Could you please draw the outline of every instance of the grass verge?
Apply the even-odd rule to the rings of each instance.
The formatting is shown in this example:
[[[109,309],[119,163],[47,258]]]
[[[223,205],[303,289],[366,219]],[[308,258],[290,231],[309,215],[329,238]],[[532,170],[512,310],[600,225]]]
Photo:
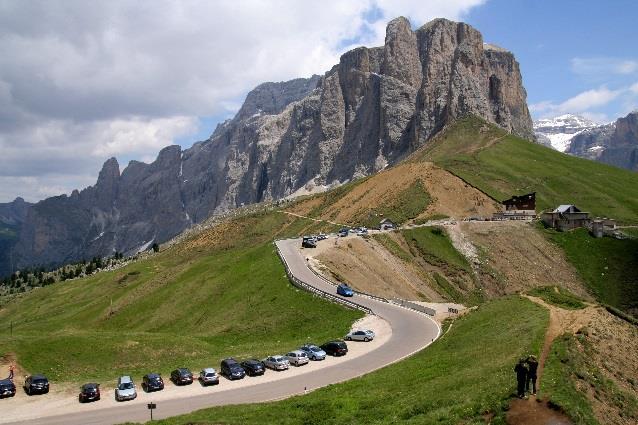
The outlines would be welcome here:
[[[532,289],[528,293],[533,296],[539,297],[548,303],[565,309],[576,310],[585,308],[586,306],[579,297],[576,296],[567,290],[563,288],[555,286],[545,286]]]

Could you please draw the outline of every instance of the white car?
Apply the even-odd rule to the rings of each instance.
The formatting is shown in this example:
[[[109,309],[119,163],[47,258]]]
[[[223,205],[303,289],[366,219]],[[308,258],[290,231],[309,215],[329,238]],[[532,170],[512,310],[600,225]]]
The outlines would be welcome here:
[[[116,401],[133,400],[137,397],[137,393],[133,382],[130,376],[121,376],[118,380],[117,386],[115,392],[115,397]]]
[[[375,335],[375,333],[371,330],[359,330],[351,332],[345,336],[345,339],[349,341],[363,341],[368,342],[374,339]]]
[[[295,350],[286,354],[286,359],[292,364],[296,366],[306,365],[309,361],[309,359],[307,355],[304,351],[299,350]]]
[[[281,370],[288,370],[290,363],[286,357],[279,355],[275,355],[262,360],[265,366],[271,369],[280,371]]]

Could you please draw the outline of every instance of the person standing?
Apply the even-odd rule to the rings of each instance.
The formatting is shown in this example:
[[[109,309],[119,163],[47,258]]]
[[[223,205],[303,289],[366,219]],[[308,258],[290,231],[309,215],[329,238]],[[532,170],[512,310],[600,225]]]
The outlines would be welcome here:
[[[517,395],[520,399],[525,397],[525,386],[527,381],[527,377],[528,371],[526,362],[524,358],[521,358],[514,368],[514,372],[516,373],[517,383]]]
[[[528,372],[526,384],[526,388],[525,389],[528,393],[530,389],[530,383],[532,388],[532,394],[535,395],[537,390],[536,386],[537,378],[538,361],[534,355],[530,355],[527,360]]]
[[[7,379],[13,380],[14,376],[15,366],[12,362],[9,367],[9,378]]]

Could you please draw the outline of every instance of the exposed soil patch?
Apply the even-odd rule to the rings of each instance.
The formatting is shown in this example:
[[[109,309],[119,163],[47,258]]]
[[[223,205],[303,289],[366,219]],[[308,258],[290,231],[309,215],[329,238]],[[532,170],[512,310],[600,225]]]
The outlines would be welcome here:
[[[527,400],[521,399],[513,400],[510,405],[510,409],[507,414],[506,419],[507,423],[511,425],[571,425],[572,423],[566,415],[558,410],[550,406],[547,402],[538,400],[534,397]]]
[[[540,286],[560,286],[585,299],[592,299],[585,290],[576,270],[569,263],[560,249],[548,241],[529,222],[464,222],[460,224],[460,230],[478,249],[483,283],[488,294],[495,296],[525,291]]]

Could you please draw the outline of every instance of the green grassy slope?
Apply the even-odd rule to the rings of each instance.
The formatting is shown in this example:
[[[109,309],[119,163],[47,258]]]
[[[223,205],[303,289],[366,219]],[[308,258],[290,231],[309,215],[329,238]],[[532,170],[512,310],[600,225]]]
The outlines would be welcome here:
[[[559,232],[548,229],[544,231],[548,238],[564,250],[568,259],[576,268],[591,292],[602,302],[632,313],[638,317],[638,276],[636,272],[638,268],[638,239],[631,239],[619,240],[607,237],[603,238],[592,238],[584,228],[569,232]]]
[[[278,235],[296,234],[305,228],[303,221],[275,212],[237,219],[196,237],[191,248],[179,245],[149,259],[132,264],[122,269],[76,280],[59,283],[32,291],[4,305],[0,312],[0,345],[5,352],[15,352],[21,366],[32,372],[44,372],[56,381],[113,380],[121,373],[140,375],[156,369],[165,373],[181,365],[196,368],[217,365],[222,358],[233,355],[239,357],[262,356],[294,347],[309,340],[323,341],[343,334],[361,314],[317,298],[290,285],[271,242]],[[9,324],[13,321],[13,338],[9,334]],[[301,320],[289,321],[292,316]]]
[[[158,422],[162,424],[319,424],[404,424],[456,423],[473,424],[484,423],[483,414],[493,412],[496,416],[492,423],[504,423],[503,410],[515,388],[515,379],[512,369],[517,358],[525,354],[539,352],[548,320],[548,312],[525,299],[509,297],[482,305],[477,311],[455,321],[451,331],[429,348],[401,362],[360,378],[318,390],[308,395],[271,403],[213,408]]]
[[[537,191],[537,210],[573,203],[597,216],[611,217],[627,223],[638,223],[638,173],[567,155],[508,134],[504,131],[475,117],[469,117],[458,121],[428,143],[425,148],[415,154],[411,160],[429,160],[451,172],[498,200],[504,200],[515,194]]]

